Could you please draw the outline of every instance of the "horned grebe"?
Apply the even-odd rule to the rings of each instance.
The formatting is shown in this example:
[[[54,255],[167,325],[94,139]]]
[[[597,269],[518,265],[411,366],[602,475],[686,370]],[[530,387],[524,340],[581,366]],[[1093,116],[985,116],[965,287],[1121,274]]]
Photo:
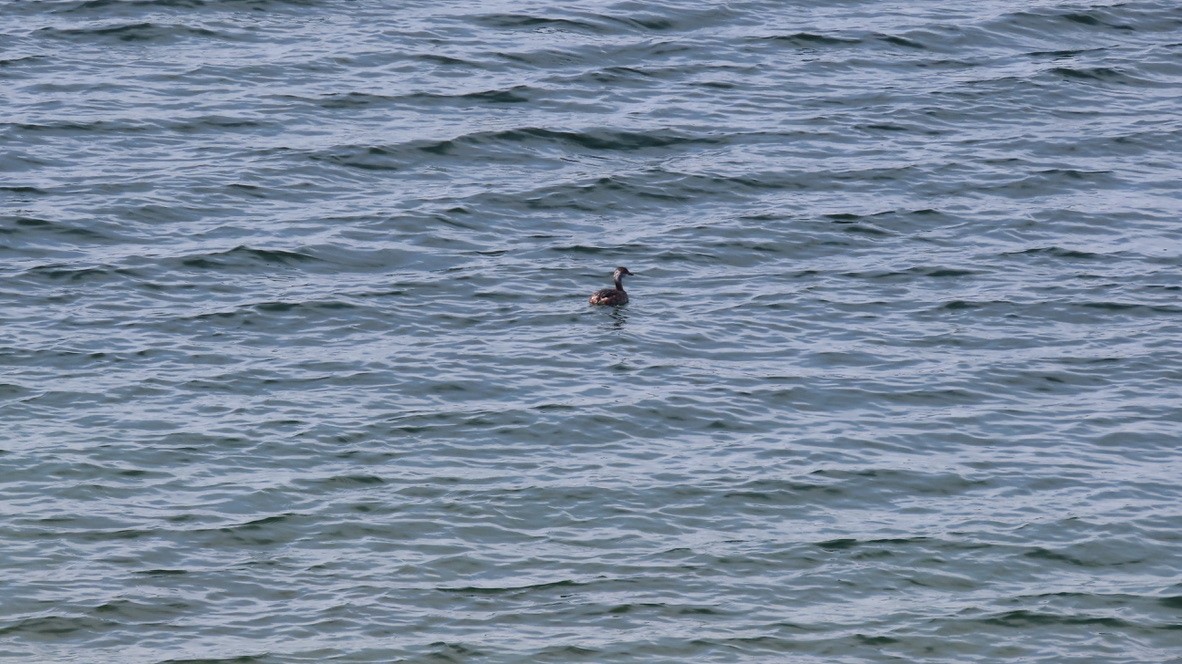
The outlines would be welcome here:
[[[590,296],[589,303],[593,305],[622,305],[628,302],[628,296],[623,287],[622,280],[623,276],[627,275],[629,276],[634,275],[625,267],[617,267],[613,273],[613,277],[615,285],[615,289],[604,289],[597,291]]]

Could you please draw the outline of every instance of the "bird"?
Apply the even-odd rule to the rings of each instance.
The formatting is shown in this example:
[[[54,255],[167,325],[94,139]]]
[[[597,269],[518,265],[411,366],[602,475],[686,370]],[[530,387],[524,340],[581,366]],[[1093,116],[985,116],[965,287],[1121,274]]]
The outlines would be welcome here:
[[[589,297],[589,303],[593,305],[603,305],[616,306],[626,304],[629,298],[623,287],[622,280],[625,275],[630,276],[634,274],[625,267],[618,267],[613,271],[614,289],[602,289],[595,292]]]

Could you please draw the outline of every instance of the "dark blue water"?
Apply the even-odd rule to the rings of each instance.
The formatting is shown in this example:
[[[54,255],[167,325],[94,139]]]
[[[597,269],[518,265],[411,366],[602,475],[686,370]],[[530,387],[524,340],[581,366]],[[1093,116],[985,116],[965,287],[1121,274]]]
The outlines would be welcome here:
[[[1182,662],[1182,437],[1182,178],[1182,10],[1173,2],[726,3],[419,3],[250,0],[0,1],[0,658],[33,662],[736,662]],[[618,264],[630,267],[629,304],[618,309],[586,305]]]

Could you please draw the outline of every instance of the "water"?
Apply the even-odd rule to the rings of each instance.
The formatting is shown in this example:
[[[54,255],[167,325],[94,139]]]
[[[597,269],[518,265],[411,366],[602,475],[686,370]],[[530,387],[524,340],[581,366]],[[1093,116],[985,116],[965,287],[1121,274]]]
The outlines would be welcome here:
[[[1182,420],[1181,189],[1182,13],[1174,2],[725,3],[462,3],[48,0],[0,3],[0,368],[0,656],[16,661],[799,662],[1182,662],[1180,424]],[[586,306],[617,264],[629,266],[631,303],[617,310]]]

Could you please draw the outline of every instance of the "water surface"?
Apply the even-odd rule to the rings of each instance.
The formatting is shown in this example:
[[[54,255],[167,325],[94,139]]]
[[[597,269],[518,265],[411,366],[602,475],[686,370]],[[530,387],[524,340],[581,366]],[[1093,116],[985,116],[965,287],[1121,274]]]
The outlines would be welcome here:
[[[0,300],[4,316],[0,355],[0,655],[24,662],[244,662],[1173,661],[1182,648],[1178,425],[1182,416],[1182,308],[1179,304],[1182,12],[1171,2],[734,3],[460,3],[44,0],[0,3]],[[618,264],[631,268],[630,305],[614,310],[585,304]]]

